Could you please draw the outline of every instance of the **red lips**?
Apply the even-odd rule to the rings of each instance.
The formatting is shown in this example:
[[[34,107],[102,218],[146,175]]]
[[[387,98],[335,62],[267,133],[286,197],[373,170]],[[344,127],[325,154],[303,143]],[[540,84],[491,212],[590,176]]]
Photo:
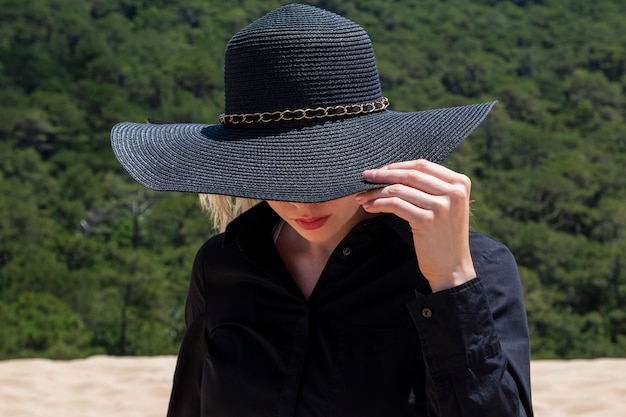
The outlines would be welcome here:
[[[299,227],[306,230],[314,230],[322,227],[327,221],[330,217],[330,215],[325,216],[306,218],[300,218],[295,220]]]

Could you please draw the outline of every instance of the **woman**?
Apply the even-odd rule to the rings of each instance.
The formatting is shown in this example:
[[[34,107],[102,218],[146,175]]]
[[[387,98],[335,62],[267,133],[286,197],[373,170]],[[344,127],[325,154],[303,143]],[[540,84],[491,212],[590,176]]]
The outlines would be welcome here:
[[[362,28],[341,16],[313,7],[293,4],[276,9],[235,34],[227,46],[225,58],[225,111],[217,125],[120,123],[112,129],[112,146],[120,162],[137,181],[151,189],[202,193],[218,218],[224,215],[221,195],[261,201],[229,223],[224,233],[209,239],[196,255],[186,309],[187,330],[180,349],[168,416],[531,416],[528,333],[520,283],[514,259],[504,245],[469,230],[470,179],[438,164],[481,122],[495,103],[408,113],[388,111],[389,102],[382,95],[370,39]]]

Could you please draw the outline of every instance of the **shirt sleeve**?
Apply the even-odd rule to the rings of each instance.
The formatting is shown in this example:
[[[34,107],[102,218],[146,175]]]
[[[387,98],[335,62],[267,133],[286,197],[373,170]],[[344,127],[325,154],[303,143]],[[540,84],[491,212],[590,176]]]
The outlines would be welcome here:
[[[472,239],[472,253],[478,277],[460,286],[432,294],[425,294],[416,290],[416,300],[409,304],[409,311],[419,334],[426,371],[426,394],[430,416],[492,416],[503,417],[532,416],[530,393],[530,361],[528,329],[519,275],[512,255],[506,247],[481,235]]]
[[[167,417],[186,417],[201,416],[201,392],[202,376],[206,352],[205,334],[206,328],[205,301],[205,291],[203,279],[203,260],[200,251],[194,261],[185,309],[185,316],[186,330],[179,351],[168,408]]]

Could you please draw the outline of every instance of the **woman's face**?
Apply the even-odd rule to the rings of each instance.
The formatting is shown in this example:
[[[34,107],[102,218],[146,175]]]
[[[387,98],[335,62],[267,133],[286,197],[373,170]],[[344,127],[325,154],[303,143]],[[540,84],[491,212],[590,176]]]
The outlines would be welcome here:
[[[333,243],[338,244],[356,224],[372,215],[365,212],[355,199],[354,194],[345,197],[321,203],[300,203],[273,201],[267,201],[271,208],[304,239],[312,243]]]

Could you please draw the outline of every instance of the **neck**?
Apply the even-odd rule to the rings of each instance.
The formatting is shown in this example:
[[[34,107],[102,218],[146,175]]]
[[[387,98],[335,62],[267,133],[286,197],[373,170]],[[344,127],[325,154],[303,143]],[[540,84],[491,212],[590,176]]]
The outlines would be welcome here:
[[[317,258],[324,257],[327,259],[333,251],[345,236],[345,234],[338,236],[334,236],[330,239],[318,242],[314,241],[310,241],[304,238],[292,228],[289,224],[285,223],[282,228],[276,242],[279,247],[283,248],[283,252],[288,255],[301,254],[308,254],[312,257]]]
[[[290,274],[300,290],[305,299],[308,299],[313,291],[325,267],[332,252],[337,245],[333,242],[311,242],[305,239],[296,232],[292,227],[285,223],[279,233],[275,242],[277,250]]]

